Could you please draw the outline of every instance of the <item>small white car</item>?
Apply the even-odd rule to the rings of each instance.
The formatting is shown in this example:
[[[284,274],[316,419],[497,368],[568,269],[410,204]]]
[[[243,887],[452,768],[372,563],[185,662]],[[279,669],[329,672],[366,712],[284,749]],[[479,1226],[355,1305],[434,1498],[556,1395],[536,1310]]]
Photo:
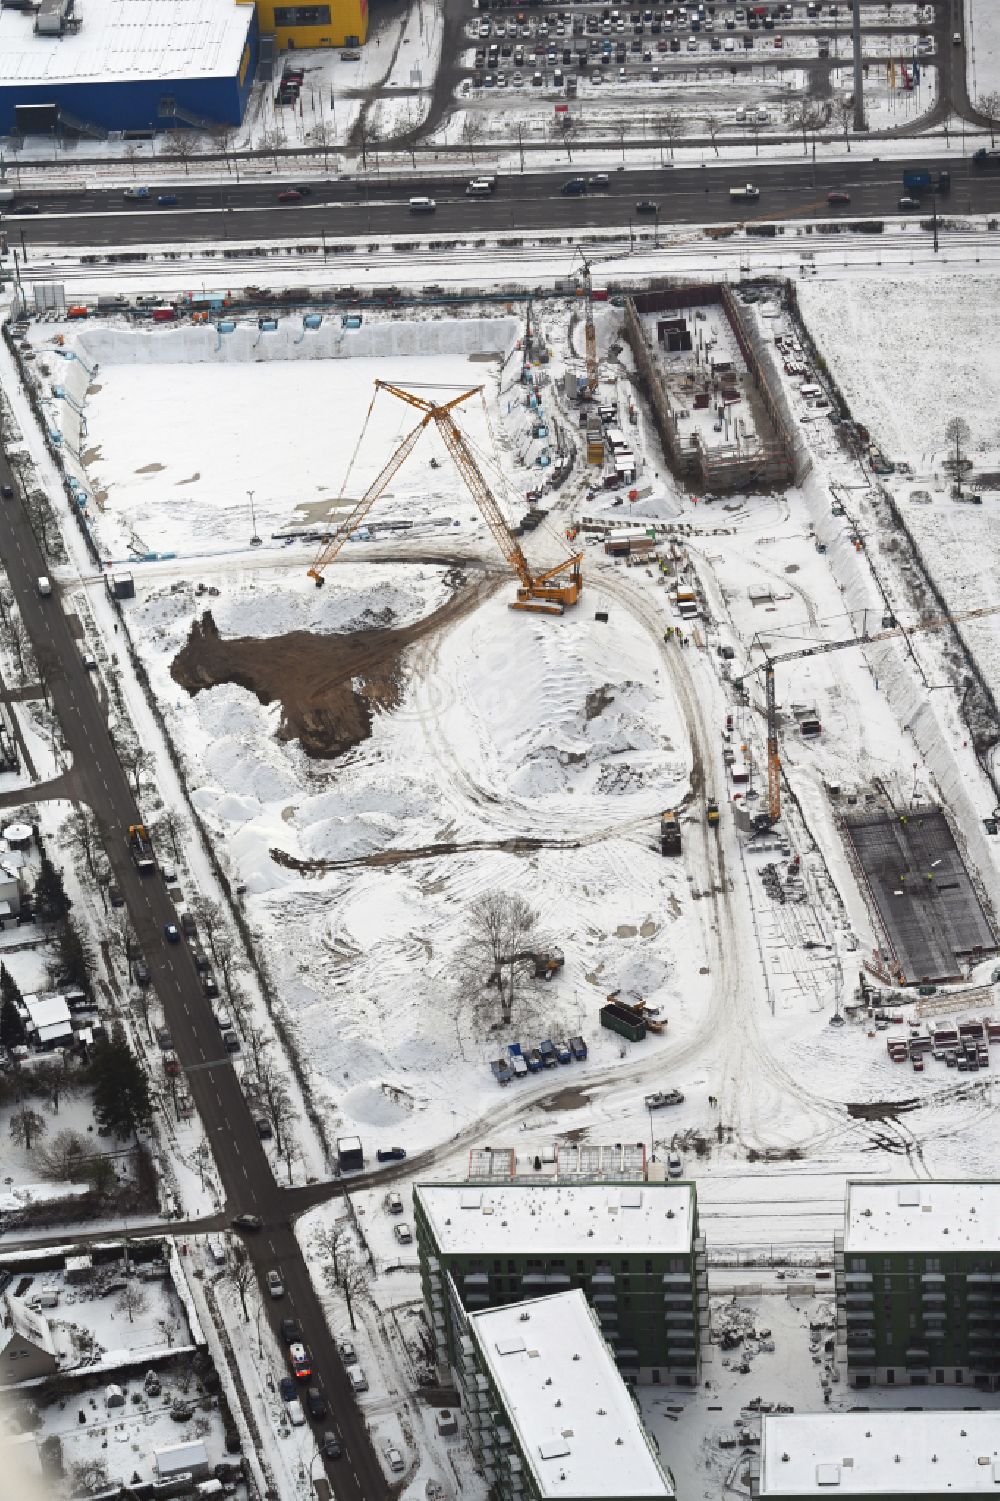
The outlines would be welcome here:
[[[395,1191],[391,1191],[387,1193],[385,1200],[385,1207],[388,1213],[395,1215],[403,1213],[404,1207],[403,1201],[401,1195]]]
[[[394,1235],[398,1242],[402,1244],[407,1244],[411,1243],[413,1238],[411,1230],[409,1226],[405,1221],[394,1226]]]
[[[405,1468],[405,1461],[403,1456],[399,1449],[390,1444],[385,1451],[385,1455],[390,1471],[395,1472],[402,1472]]]

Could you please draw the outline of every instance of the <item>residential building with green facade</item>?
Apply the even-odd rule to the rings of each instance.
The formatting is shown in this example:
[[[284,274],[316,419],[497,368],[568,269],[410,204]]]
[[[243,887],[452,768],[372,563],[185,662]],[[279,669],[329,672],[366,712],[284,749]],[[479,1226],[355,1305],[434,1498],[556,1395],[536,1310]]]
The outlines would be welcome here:
[[[451,1278],[458,1306],[470,1312],[577,1289],[584,1293],[624,1375],[630,1380],[685,1386],[698,1385],[703,1345],[707,1345],[708,1301],[704,1242],[699,1234],[695,1185],[683,1182],[567,1182],[556,1179],[495,1183],[418,1184],[414,1189],[414,1215],[424,1294],[440,1363],[455,1365],[455,1308],[448,1291]]]
[[[457,1314],[455,1375],[472,1453],[496,1501],[667,1501],[675,1495],[672,1480],[662,1467],[643,1426],[635,1400],[622,1379],[597,1320],[582,1291],[577,1290],[506,1306]]]
[[[838,1343],[851,1385],[972,1385],[991,1391],[1000,1386],[1000,1181],[852,1181],[848,1184],[844,1233],[835,1239],[835,1270],[838,1306]]]
[[[873,1411],[763,1416],[759,1459],[751,1466],[751,1497],[777,1501],[813,1501],[818,1497],[843,1496],[855,1501],[881,1501],[885,1498],[913,1501],[976,1501],[1000,1490],[1000,1412],[966,1411]]]

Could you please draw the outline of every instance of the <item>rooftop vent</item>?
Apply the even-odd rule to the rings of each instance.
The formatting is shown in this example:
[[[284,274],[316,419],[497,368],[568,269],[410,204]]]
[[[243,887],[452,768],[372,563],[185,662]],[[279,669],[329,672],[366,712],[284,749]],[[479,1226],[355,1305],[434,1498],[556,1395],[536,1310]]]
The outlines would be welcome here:
[[[816,1480],[817,1486],[830,1487],[839,1486],[841,1481],[841,1468],[839,1464],[832,1463],[828,1464],[816,1464]]]

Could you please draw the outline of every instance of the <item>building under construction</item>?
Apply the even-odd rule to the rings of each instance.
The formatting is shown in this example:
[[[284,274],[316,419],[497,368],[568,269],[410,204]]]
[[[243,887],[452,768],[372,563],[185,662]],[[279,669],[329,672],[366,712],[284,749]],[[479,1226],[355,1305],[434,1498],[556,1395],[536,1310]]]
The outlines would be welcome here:
[[[676,286],[634,296],[625,304],[625,331],[672,471],[683,481],[704,494],[784,487],[796,479],[793,432],[785,414],[776,372],[760,357],[749,321],[729,288],[722,284]],[[736,349],[716,349],[721,332]],[[709,308],[716,328],[706,328]]]

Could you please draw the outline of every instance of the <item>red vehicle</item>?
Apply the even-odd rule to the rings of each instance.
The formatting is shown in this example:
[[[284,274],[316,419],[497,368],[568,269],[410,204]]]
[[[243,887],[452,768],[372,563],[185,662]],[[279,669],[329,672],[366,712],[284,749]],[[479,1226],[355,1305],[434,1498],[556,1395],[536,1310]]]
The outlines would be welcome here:
[[[301,200],[302,196],[301,192],[297,189],[291,188],[282,191],[278,193],[277,198],[279,202],[297,202]]]
[[[171,321],[175,321],[176,315],[175,309],[170,306],[153,307],[152,314],[153,321],[161,323]]]
[[[828,204],[850,204],[850,194],[845,191],[837,190],[828,193],[827,198]]]
[[[783,38],[779,35],[775,35],[773,42],[774,48],[778,50],[783,50]]]

